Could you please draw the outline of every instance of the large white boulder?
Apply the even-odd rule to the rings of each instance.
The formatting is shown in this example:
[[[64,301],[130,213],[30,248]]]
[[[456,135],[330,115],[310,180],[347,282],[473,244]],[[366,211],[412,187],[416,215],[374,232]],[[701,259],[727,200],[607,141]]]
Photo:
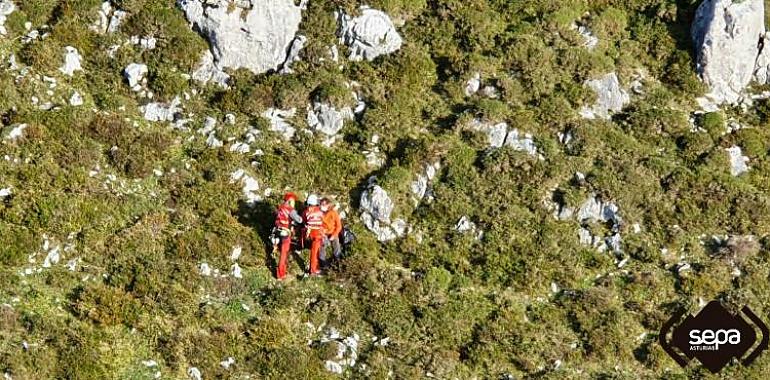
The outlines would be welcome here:
[[[403,42],[389,16],[382,11],[363,6],[360,9],[361,15],[357,17],[352,17],[341,12],[338,15],[340,41],[348,46],[350,51],[349,60],[358,61],[365,59],[370,61],[381,55],[388,54],[399,50]]]
[[[630,96],[627,91],[623,89],[618,79],[617,75],[613,72],[606,75],[598,79],[590,80],[586,81],[586,86],[592,89],[597,94],[597,100],[591,107],[585,106],[580,111],[581,116],[588,119],[594,119],[598,118],[607,119],[611,118],[612,113],[618,112],[622,110],[624,106],[630,102]]]
[[[759,49],[759,40],[765,34],[764,17],[764,0],[706,0],[699,6],[692,25],[691,34],[697,56],[697,69],[703,81],[709,88],[709,92],[704,99],[698,99],[704,108],[713,108],[713,106],[725,103],[734,104],[740,101],[744,90],[754,76]]]
[[[214,61],[218,68],[245,68],[257,74],[277,69],[286,61],[288,48],[294,39],[301,20],[301,7],[294,4],[294,0],[179,0],[178,4],[185,13],[187,20],[209,41]]]

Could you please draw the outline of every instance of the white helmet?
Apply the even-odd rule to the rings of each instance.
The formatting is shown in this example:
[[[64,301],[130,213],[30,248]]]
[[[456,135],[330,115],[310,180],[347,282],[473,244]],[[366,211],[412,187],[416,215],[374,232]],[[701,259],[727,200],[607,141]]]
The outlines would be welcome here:
[[[310,194],[307,199],[306,203],[311,206],[316,206],[320,203],[319,202],[317,195],[314,194]]]

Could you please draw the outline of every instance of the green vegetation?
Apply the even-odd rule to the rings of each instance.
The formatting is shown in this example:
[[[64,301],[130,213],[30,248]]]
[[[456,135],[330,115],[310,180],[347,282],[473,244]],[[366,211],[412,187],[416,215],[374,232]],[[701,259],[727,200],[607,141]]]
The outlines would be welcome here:
[[[362,1],[311,0],[300,27],[309,40],[290,76],[233,71],[230,90],[188,79],[208,43],[191,29],[173,0],[120,0],[113,3],[130,14],[116,34],[98,34],[89,28],[102,2],[94,0],[24,0],[6,22],[8,35],[0,38],[0,55],[6,63],[11,53],[30,71],[0,70],[0,118],[5,131],[22,122],[28,125],[20,140],[0,140],[0,188],[11,188],[11,195],[0,199],[0,371],[18,379],[151,379],[158,370],[162,379],[185,379],[190,366],[200,369],[205,378],[339,378],[324,368],[325,360],[336,360],[336,344],[319,339],[332,326],[344,336],[360,335],[356,365],[346,369],[341,378],[502,378],[690,378],[763,378],[770,368],[768,353],[747,369],[735,364],[716,377],[699,368],[680,369],[657,345],[658,330],[676,307],[696,311],[699,300],[722,299],[737,305],[748,304],[759,316],[769,314],[770,239],[770,104],[763,100],[745,112],[738,109],[700,115],[693,126],[687,121],[704,89],[695,72],[688,30],[697,5],[694,0],[596,1],[442,0],[379,0],[369,3],[405,23],[398,28],[405,42],[399,51],[370,62],[330,61],[326,47],[337,42],[334,9],[355,10]],[[321,278],[279,283],[273,279],[268,234],[283,189],[335,196],[358,238],[348,255]],[[348,82],[355,81],[368,107],[362,115],[344,125],[344,137],[330,148],[300,130],[292,142],[277,139],[261,114],[270,107],[298,109],[292,124],[303,129],[306,106],[317,99],[338,106],[353,105]],[[620,269],[614,255],[579,243],[579,221],[555,219],[552,199],[576,209],[592,193],[620,206],[625,266]],[[409,220],[413,233],[392,242],[380,244],[358,219],[359,195],[373,174],[396,204],[394,215]],[[582,82],[615,71],[626,86],[643,73],[643,92],[611,120],[585,120],[577,112],[596,97]],[[132,61],[148,64],[147,87],[159,102],[183,96],[186,129],[143,120],[139,107],[147,102],[130,89],[121,71]],[[543,161],[511,148],[487,149],[487,137],[468,128],[473,119],[503,123],[533,136]],[[433,201],[414,204],[409,186],[427,163],[442,162],[432,186]],[[230,175],[242,168],[273,193],[251,206],[244,202],[241,186]],[[85,68],[70,78],[59,73],[65,45],[79,48]],[[498,98],[464,94],[465,83],[476,73],[499,90]],[[369,168],[362,153],[375,133],[388,160],[381,169]],[[725,148],[740,145],[752,169],[733,178]],[[240,246],[243,277],[200,275],[201,263],[229,275],[233,248]],[[224,148],[212,149],[199,132],[205,116],[214,116]],[[229,151],[230,142],[242,139],[250,125],[261,131],[248,155]],[[595,50],[583,48],[581,35],[570,26],[578,20],[600,38]],[[133,36],[155,36],[158,47],[150,51],[124,42]],[[484,233],[481,239],[453,228],[465,215]],[[49,36],[24,44],[27,21],[36,29],[48,24]],[[755,242],[715,243],[711,236],[754,235]],[[61,247],[61,261],[47,269],[41,266],[52,247]],[[47,111],[30,102],[35,96],[59,106]],[[599,237],[611,230],[600,222],[586,226]],[[83,106],[67,105],[74,90],[83,95]],[[289,273],[300,278],[303,268],[292,261]],[[675,267],[682,260],[693,268],[678,275]],[[57,87],[49,88],[42,75],[56,77]],[[230,356],[236,361],[228,370],[219,364]],[[228,112],[236,116],[234,126],[223,122]],[[727,132],[731,120],[746,128]],[[558,141],[564,132],[573,137],[567,145]]]

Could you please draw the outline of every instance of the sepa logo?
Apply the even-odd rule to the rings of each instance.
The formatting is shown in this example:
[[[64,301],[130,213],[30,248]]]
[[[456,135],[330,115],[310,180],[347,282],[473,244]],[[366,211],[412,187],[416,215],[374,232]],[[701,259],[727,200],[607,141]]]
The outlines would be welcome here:
[[[684,311],[679,311],[668,321],[663,325],[659,338],[662,347],[677,363],[684,367],[694,358],[698,359],[703,365],[713,373],[717,373],[729,363],[734,358],[740,360],[743,365],[748,365],[756,359],[762,351],[768,348],[768,341],[770,334],[767,327],[748,307],[744,307],[739,314],[732,314],[718,301],[711,301],[694,317],[690,314],[683,320]],[[754,347],[757,340],[757,335],[755,327],[762,332],[762,340]],[[742,312],[755,326],[750,325],[741,315]],[[753,347],[752,352],[744,358],[744,355]]]

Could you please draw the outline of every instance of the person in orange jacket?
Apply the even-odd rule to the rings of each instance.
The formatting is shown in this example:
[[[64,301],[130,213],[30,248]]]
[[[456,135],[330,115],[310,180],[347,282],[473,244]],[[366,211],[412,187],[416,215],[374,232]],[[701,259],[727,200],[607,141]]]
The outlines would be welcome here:
[[[321,271],[319,267],[319,255],[324,236],[323,229],[323,213],[320,208],[318,198],[314,193],[308,196],[307,203],[308,207],[304,210],[305,230],[304,238],[310,240],[311,244],[310,255],[310,275],[320,275]]]
[[[333,256],[335,259],[341,257],[341,252],[340,235],[342,231],[342,223],[341,218],[331,201],[327,198],[323,198],[320,203],[320,208],[323,213],[323,224],[324,234],[323,245],[321,249],[320,259],[323,266],[327,264],[327,252],[330,245],[332,248]]]
[[[278,232],[278,236],[280,247],[280,256],[276,276],[278,280],[283,280],[286,275],[287,262],[291,246],[292,236],[292,222],[296,224],[301,224],[303,220],[296,211],[295,204],[297,198],[295,194],[290,192],[285,194],[283,203],[277,208],[276,215],[275,226]]]

